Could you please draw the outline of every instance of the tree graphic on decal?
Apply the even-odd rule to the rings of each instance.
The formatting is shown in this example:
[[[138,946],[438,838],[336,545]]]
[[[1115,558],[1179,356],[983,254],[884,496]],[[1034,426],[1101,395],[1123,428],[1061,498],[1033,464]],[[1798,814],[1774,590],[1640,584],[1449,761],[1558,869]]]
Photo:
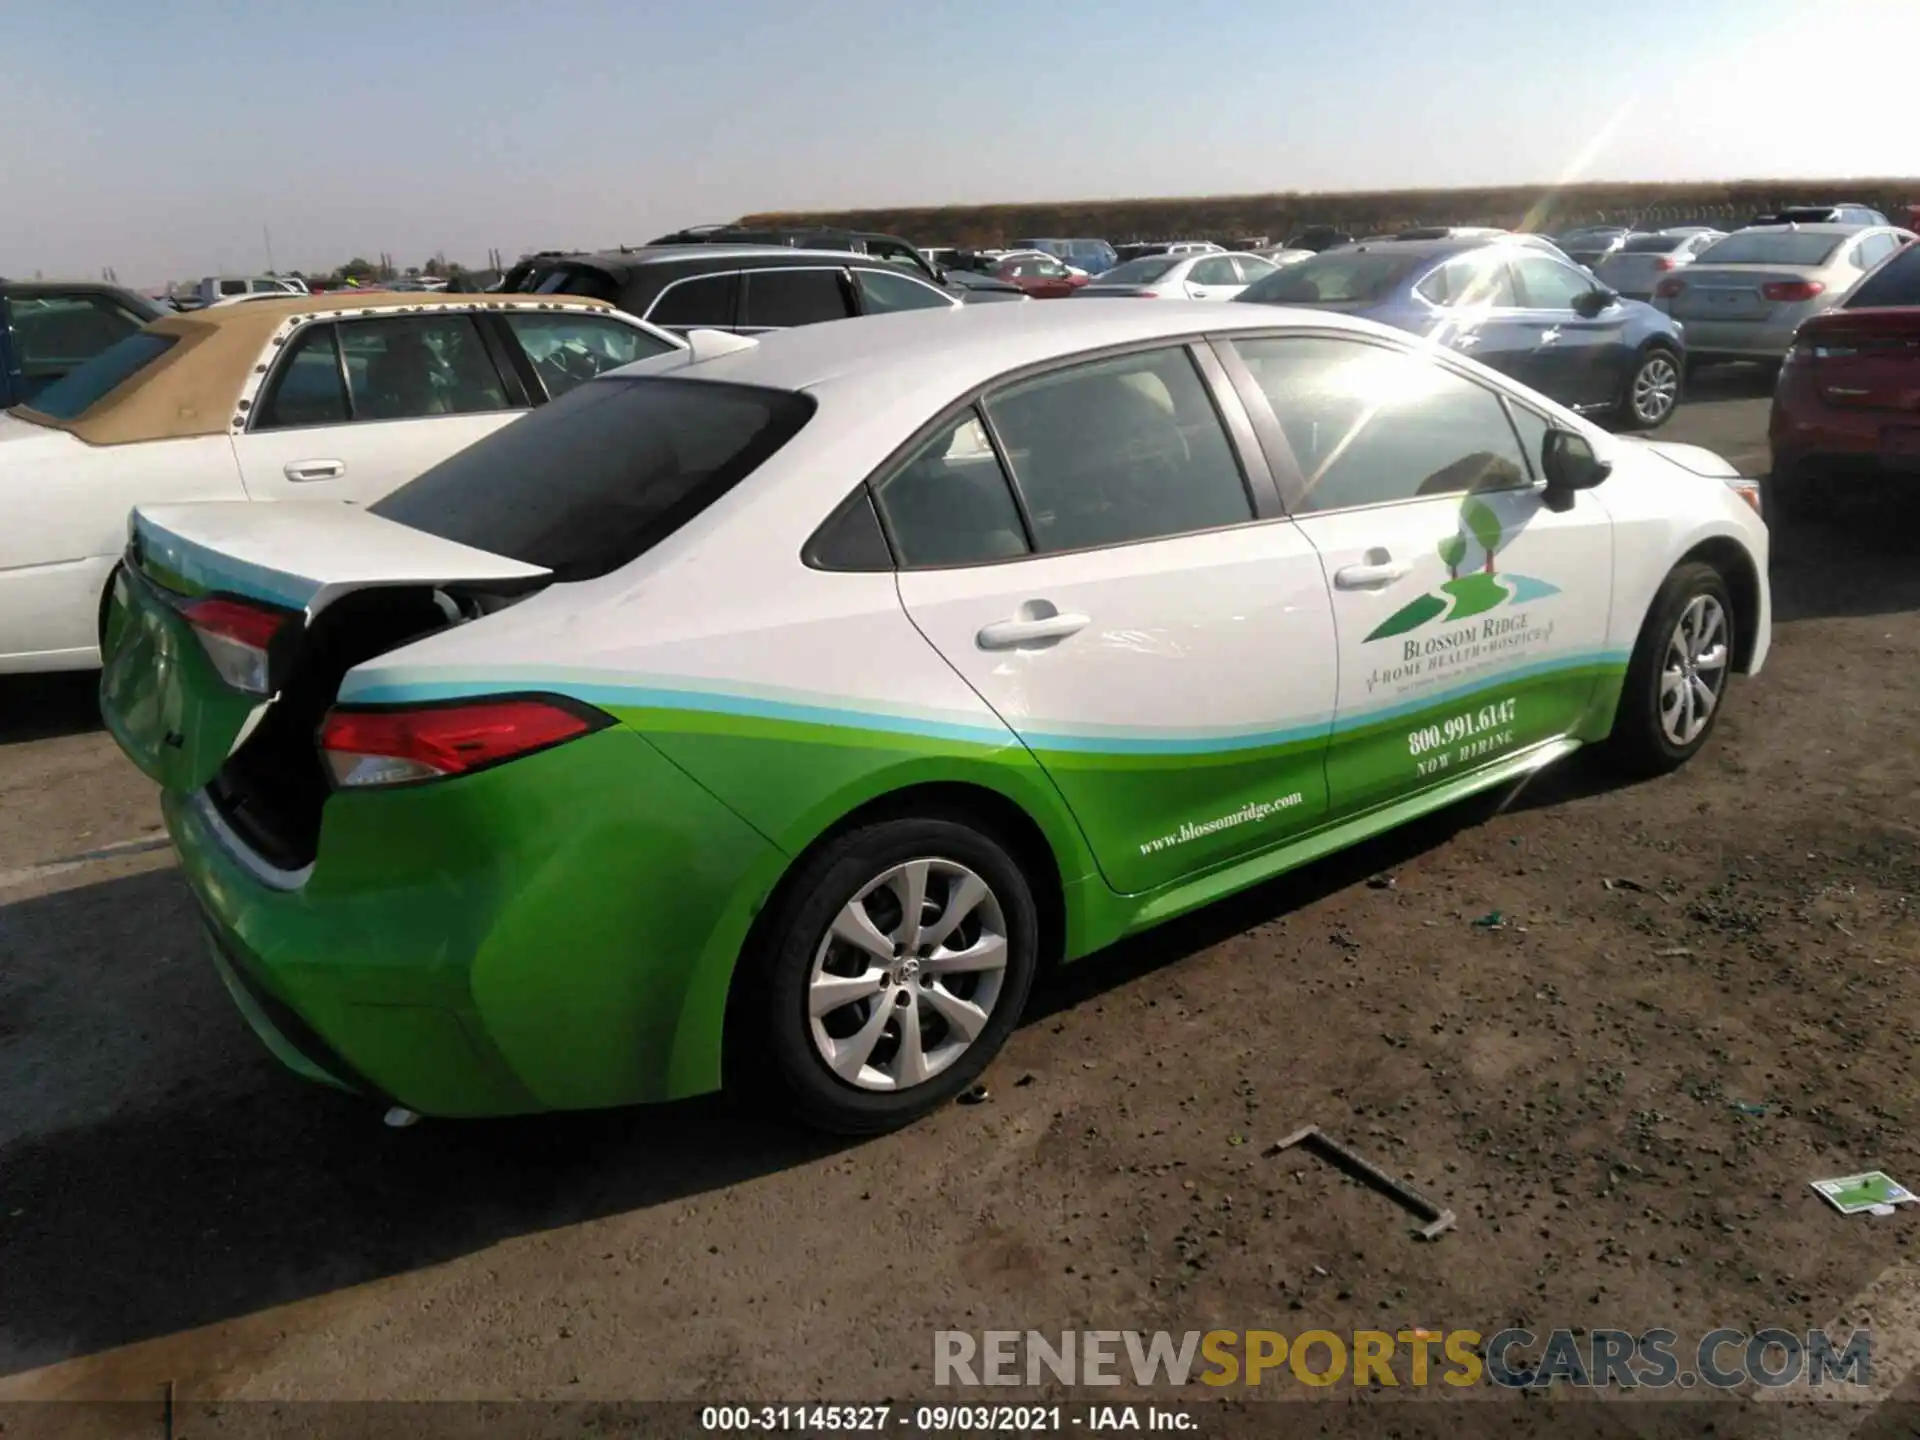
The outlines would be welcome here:
[[[1386,618],[1366,637],[1368,642],[1409,633],[1443,617],[1448,622],[1471,618],[1519,599],[1543,598],[1558,593],[1556,586],[1529,577],[1496,574],[1495,556],[1510,540],[1494,508],[1470,495],[1460,510],[1456,532],[1439,540],[1435,551],[1448,570],[1449,579],[1432,591],[1417,597]],[[1484,556],[1480,568],[1463,575],[1461,571],[1472,545]]]

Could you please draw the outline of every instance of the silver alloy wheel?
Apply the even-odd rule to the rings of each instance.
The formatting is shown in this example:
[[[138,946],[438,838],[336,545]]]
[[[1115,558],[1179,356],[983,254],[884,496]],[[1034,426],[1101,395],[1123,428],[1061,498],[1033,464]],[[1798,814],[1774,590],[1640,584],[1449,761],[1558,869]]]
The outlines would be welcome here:
[[[1648,357],[1635,373],[1630,401],[1636,419],[1647,425],[1655,425],[1664,420],[1676,404],[1679,390],[1679,372],[1673,361],[1665,354],[1655,354]]]
[[[952,1066],[986,1028],[1003,986],[1008,958],[1006,924],[1000,902],[982,878],[958,862],[932,856],[895,865],[863,886],[838,912],[817,950],[807,986],[810,1029],[816,1051],[836,1077],[865,1091],[901,1091],[925,1082]]]
[[[1670,744],[1683,748],[1693,743],[1706,728],[1722,692],[1728,671],[1730,634],[1725,609],[1714,595],[1698,594],[1687,604],[1670,638],[1661,677],[1659,705],[1661,726]]]

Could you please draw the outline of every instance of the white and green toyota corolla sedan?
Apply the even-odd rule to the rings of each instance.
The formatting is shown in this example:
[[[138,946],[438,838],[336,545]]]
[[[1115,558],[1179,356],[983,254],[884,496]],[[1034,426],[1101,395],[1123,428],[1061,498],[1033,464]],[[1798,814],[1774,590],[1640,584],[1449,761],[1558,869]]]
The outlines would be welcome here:
[[[104,616],[103,712],[121,747],[154,779],[223,978],[254,1030],[294,1070],[428,1116],[474,1116],[674,1099],[741,1081],[838,1131],[876,1131],[908,1121],[973,1083],[1015,1024],[1038,971],[1592,745],[1642,775],[1680,765],[1707,742],[1733,673],[1756,673],[1769,647],[1768,539],[1754,487],[1709,452],[1612,436],[1478,365],[1383,328],[1317,312],[1123,301],[902,313],[751,338],[696,331],[690,348],[596,378],[364,508],[335,503],[199,504],[137,509]]]

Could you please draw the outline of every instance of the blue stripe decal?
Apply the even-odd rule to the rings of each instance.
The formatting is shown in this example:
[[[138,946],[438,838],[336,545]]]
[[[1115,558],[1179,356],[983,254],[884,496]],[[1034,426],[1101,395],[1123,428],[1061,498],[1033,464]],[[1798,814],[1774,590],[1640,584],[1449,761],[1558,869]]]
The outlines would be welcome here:
[[[476,697],[514,691],[546,691],[604,707],[687,710],[999,746],[1014,742],[1009,730],[992,725],[739,694],[570,678],[557,667],[528,667],[522,672],[461,679],[401,681],[342,687],[341,702],[348,704],[397,704]],[[1505,684],[1597,664],[1625,664],[1631,651],[1607,650],[1575,654],[1479,678],[1390,706],[1362,711],[1331,725],[1326,719],[1272,730],[1154,735],[1113,727],[1089,728],[1080,734],[1027,730],[1025,741],[1037,751],[1116,754],[1220,754],[1289,744],[1359,729]]]
[[[294,577],[192,544],[141,515],[135,522],[152,558],[194,584],[211,591],[241,595],[296,610],[304,610],[316,589],[310,584],[298,594],[287,585]]]

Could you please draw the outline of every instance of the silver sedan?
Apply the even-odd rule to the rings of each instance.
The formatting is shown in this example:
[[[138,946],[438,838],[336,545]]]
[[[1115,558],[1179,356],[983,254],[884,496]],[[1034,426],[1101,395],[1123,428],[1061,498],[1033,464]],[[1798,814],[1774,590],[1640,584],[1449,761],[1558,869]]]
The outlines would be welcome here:
[[[1641,301],[1651,301],[1662,278],[1692,263],[1702,252],[1726,236],[1724,231],[1691,227],[1633,234],[1595,265],[1592,272],[1607,287],[1624,296]]]
[[[1905,229],[1840,224],[1750,226],[1710,246],[1682,272],[1659,281],[1654,292],[1654,304],[1685,324],[1690,360],[1748,360],[1777,362],[1785,355],[1796,327],[1805,319],[1834,307],[1864,274],[1916,236]]]

